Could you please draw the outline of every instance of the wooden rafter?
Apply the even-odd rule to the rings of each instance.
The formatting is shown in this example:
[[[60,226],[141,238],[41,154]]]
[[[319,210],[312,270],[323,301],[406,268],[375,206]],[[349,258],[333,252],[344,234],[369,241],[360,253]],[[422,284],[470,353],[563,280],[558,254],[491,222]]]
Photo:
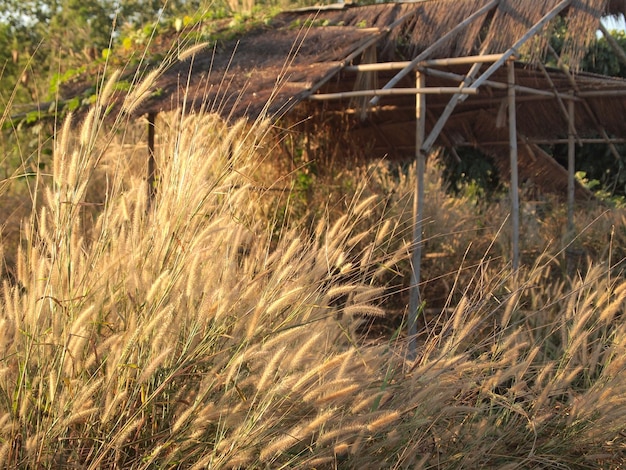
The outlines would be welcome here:
[[[478,19],[485,16],[488,12],[492,10],[498,5],[500,0],[493,0],[457,25],[448,32],[438,39],[421,53],[417,56],[406,66],[391,79],[383,88],[384,90],[393,88],[407,75],[412,72],[419,63],[427,58],[452,36],[466,27]],[[374,97],[370,102],[372,106],[378,104],[378,98]]]
[[[512,46],[507,51],[503,53],[501,58],[490,66],[485,72],[470,85],[470,88],[478,88],[486,81],[508,60],[519,53],[519,49],[529,40],[545,27],[545,25],[553,19],[571,4],[572,0],[564,0],[546,14],[534,25]],[[453,96],[431,132],[422,145],[426,152],[431,148],[457,104],[465,100],[467,96],[458,94]],[[470,79],[473,70],[467,75]]]

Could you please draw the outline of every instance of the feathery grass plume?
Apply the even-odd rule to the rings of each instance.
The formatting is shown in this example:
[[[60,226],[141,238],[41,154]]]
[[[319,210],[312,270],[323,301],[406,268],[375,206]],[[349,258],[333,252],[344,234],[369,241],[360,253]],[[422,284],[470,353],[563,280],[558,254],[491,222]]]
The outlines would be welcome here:
[[[194,56],[199,52],[205,49],[209,45],[208,41],[203,43],[200,43],[192,46],[179,53],[178,60],[182,62]]]
[[[79,139],[81,146],[87,147],[92,138],[94,134],[94,129],[96,125],[97,113],[97,108],[93,107],[89,109],[81,127]]]
[[[306,356],[311,352],[319,352],[314,349],[321,342],[320,340],[323,333],[319,331],[315,331],[306,339],[304,343],[300,343],[295,353],[291,357],[291,359],[287,367],[287,370],[294,370],[300,367],[304,361]]]
[[[157,68],[149,72],[139,83],[134,85],[129,93],[125,98],[122,107],[122,112],[123,112],[131,116],[135,111],[151,94],[151,89],[155,84],[157,79],[163,72],[161,68],[157,66]]]
[[[339,427],[327,431],[325,430],[321,433],[317,440],[317,444],[320,446],[324,446],[340,441],[352,440],[358,433],[363,432],[364,424],[359,422],[358,423],[349,425],[345,424]]]
[[[343,354],[338,354],[340,355],[335,356],[311,369],[304,374],[302,376],[293,386],[293,390],[297,391],[306,385],[310,383],[312,379],[316,376],[322,377],[331,370],[335,368],[339,365],[343,358]]]
[[[384,317],[386,314],[385,310],[379,307],[373,305],[363,304],[358,305],[353,305],[347,306],[343,308],[343,314],[350,316],[356,316],[360,315],[378,317]]]
[[[608,323],[612,322],[616,314],[625,310],[626,290],[626,282],[624,282],[615,288],[614,294],[615,298],[611,302],[611,303],[604,308],[599,316],[598,321],[602,323]]]
[[[152,375],[166,360],[170,354],[172,350],[171,346],[167,347],[152,359],[148,365],[144,367],[140,375],[137,379],[137,384],[142,384],[146,382]]]
[[[362,286],[355,294],[352,300],[355,304],[365,303],[374,300],[380,300],[384,295],[387,289],[386,287],[376,287],[368,286],[364,288]]]
[[[119,431],[114,435],[114,439],[112,443],[115,447],[119,448],[123,447],[126,441],[132,433],[140,428],[144,425],[146,418],[142,416],[141,418],[137,418],[132,421],[124,423]]]
[[[367,426],[367,430],[370,432],[377,432],[381,428],[386,427],[390,424],[395,423],[399,419],[401,415],[399,411],[383,412],[378,418],[370,422]]]
[[[118,80],[121,75],[121,69],[117,69],[111,74],[101,92],[98,97],[100,103],[105,104],[109,101],[115,89],[115,85],[117,84]]]
[[[280,293],[281,296],[270,304],[266,309],[265,313],[269,316],[273,315],[276,313],[278,313],[288,306],[294,306],[296,299],[299,299],[303,290],[304,290],[304,286],[298,286],[284,293]]]
[[[272,459],[294,445],[302,442],[326,423],[336,412],[335,410],[326,410],[311,420],[307,423],[302,423],[288,430],[285,435],[274,440],[268,445],[261,449],[259,456],[261,461],[267,461]]]
[[[263,392],[267,383],[272,379],[272,375],[276,373],[279,365],[285,355],[286,351],[286,347],[283,347],[273,353],[271,358],[267,364],[256,385],[257,392]]]
[[[116,416],[118,413],[118,408],[124,407],[128,398],[128,389],[123,390],[113,390],[108,394],[106,395],[107,401],[101,409],[102,412],[100,418],[101,422],[105,424],[108,422],[110,418]]]
[[[361,386],[353,383],[335,391],[326,393],[319,398],[315,399],[316,405],[320,406],[328,403],[343,402],[347,398],[353,398],[356,392],[360,390]],[[324,388],[330,388],[330,384],[328,386]],[[345,383],[345,379],[341,381]]]
[[[146,297],[146,301],[151,304],[154,303],[159,303],[161,299],[156,299],[157,296],[163,296],[163,291],[167,290],[163,284],[171,282],[171,278],[169,270],[165,270],[161,272],[150,288]]]

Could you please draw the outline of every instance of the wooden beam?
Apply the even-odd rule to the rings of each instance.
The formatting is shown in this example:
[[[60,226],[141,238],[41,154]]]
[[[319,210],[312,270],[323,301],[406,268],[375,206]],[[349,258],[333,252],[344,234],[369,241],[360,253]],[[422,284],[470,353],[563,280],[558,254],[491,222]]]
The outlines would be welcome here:
[[[421,93],[416,95],[416,105],[415,109],[416,121],[416,140],[415,144],[416,164],[416,183],[414,196],[413,215],[414,221],[412,251],[412,269],[410,285],[410,296],[408,318],[408,360],[415,360],[417,356],[417,318],[422,301],[419,288],[421,276],[422,235],[423,225],[425,158],[425,154],[422,150],[422,141],[425,135],[426,115],[426,96]],[[416,72],[416,88],[425,88],[425,76],[419,72]]]
[[[382,88],[385,89],[390,89],[394,87],[422,61],[427,58],[452,36],[460,31],[479,18],[485,15],[499,4],[499,0],[493,0],[486,5],[478,10],[438,39],[412,60]],[[374,106],[379,102],[379,97],[375,97],[370,101],[370,105]]]
[[[519,194],[518,167],[518,153],[517,138],[515,88],[515,73],[514,62],[510,61],[507,65],[508,69],[508,80],[509,84],[508,97],[509,135],[511,173],[510,189],[511,203],[511,229],[512,251],[512,263],[513,271],[517,272],[519,265]]]
[[[514,56],[519,54],[519,50],[524,44],[538,33],[549,22],[561,13],[566,8],[571,4],[572,0],[562,0],[558,5],[545,15],[518,40],[514,45],[501,55],[501,58],[490,66],[471,86],[474,88],[478,88],[494,73],[506,62]]]
[[[348,72],[373,71],[386,71],[393,70],[402,69],[407,66],[411,62],[407,61],[396,61],[394,62],[370,63],[366,64],[362,64],[346,66],[343,69],[343,71]]]
[[[316,94],[309,97],[310,100],[318,101],[322,101],[342,99],[369,96],[381,96],[404,95],[429,94],[464,94],[466,90],[456,87],[426,87],[422,88],[397,88],[385,90],[380,89],[372,90],[361,90],[322,94]],[[469,94],[476,95],[478,90],[473,89],[468,91]]]
[[[430,134],[424,139],[423,146],[424,151],[428,152],[443,129],[449,118],[459,102],[462,102],[461,97],[465,95],[455,94],[447,104],[439,118],[433,127]],[[479,72],[481,65],[480,63],[475,63],[471,68],[467,75],[464,78],[458,89],[465,88],[473,81],[475,76]]]

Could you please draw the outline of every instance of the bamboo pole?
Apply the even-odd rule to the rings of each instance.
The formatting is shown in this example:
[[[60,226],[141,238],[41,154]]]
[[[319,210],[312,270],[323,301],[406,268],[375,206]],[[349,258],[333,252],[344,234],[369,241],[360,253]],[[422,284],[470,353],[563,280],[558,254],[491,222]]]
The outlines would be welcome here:
[[[576,134],[575,119],[575,103],[571,99],[568,103],[568,199],[567,197],[568,205],[567,211],[568,217],[568,238],[573,237],[574,231],[574,217],[575,195],[575,138]]]
[[[529,144],[542,145],[568,144],[569,139],[529,139],[525,142]],[[586,144],[599,144],[606,143],[605,139],[597,138],[581,138],[579,143]],[[502,146],[509,145],[509,140],[505,141],[488,141],[479,143],[483,146]],[[467,142],[455,142],[455,146],[460,147],[475,147],[477,143]],[[626,144],[626,138],[615,138],[610,141],[615,144]]]
[[[148,205],[151,205],[156,195],[156,173],[155,148],[155,124],[157,113],[152,112],[147,114],[148,128],[147,127],[148,135],[148,172],[147,176],[148,192]]]
[[[464,76],[456,73],[443,71],[420,66],[419,69],[423,72],[430,76],[441,78],[446,78],[459,81],[464,79]],[[516,84],[515,87],[516,91],[551,98],[555,98],[555,93],[548,91]],[[492,88],[505,90],[508,89],[508,84],[491,80],[486,80],[483,84]],[[558,97],[564,100],[567,99],[579,99],[563,93],[558,93]]]
[[[430,134],[426,138],[423,143],[423,149],[428,152],[441,132],[446,123],[459,102],[465,101],[460,98],[465,95],[458,94],[454,94],[447,104],[439,118],[433,127]],[[459,89],[467,87],[474,79],[475,75],[480,71],[481,63],[474,63],[467,75],[464,77]]]
[[[508,60],[517,53],[520,48],[549,22],[571,4],[572,0],[562,0],[558,5],[551,10],[545,15],[522,36],[515,44],[502,54],[501,58],[490,66],[484,73],[471,84],[470,88],[478,88],[486,81]],[[444,111],[426,139],[423,145],[426,152],[431,148],[457,104],[465,100],[467,95],[453,95],[450,102]],[[472,77],[469,73],[467,77]]]
[[[421,278],[422,233],[423,225],[424,190],[425,154],[422,150],[422,141],[425,135],[426,113],[426,95],[422,93],[417,93],[415,111],[416,119],[416,140],[415,144],[416,164],[416,183],[414,196],[413,215],[414,219],[412,253],[412,271],[410,285],[410,296],[408,318],[408,360],[415,360],[417,355],[417,317],[421,302],[419,286]],[[416,88],[425,88],[425,75],[416,71]]]
[[[502,54],[483,54],[485,55],[445,58],[426,60],[420,63],[419,66],[430,67],[460,65],[471,65],[475,63],[490,63],[498,61],[502,56]]]
[[[407,66],[411,62],[407,61],[394,61],[390,62],[374,63],[364,64],[352,65],[344,67],[342,71],[349,72],[372,71],[387,71],[391,70],[402,69]]]
[[[581,98],[594,98],[599,97],[597,98],[606,97],[622,97],[626,96],[626,90],[623,89],[619,90],[600,90],[584,91],[580,91],[576,94]]]
[[[563,0],[545,15],[534,25],[511,47],[501,55],[500,59],[491,65],[471,86],[477,88],[485,81],[506,62],[519,52],[517,51],[529,40],[534,36],[549,22],[561,13],[566,8],[571,4],[572,0]]]
[[[493,0],[486,5],[478,10],[438,39],[410,62],[383,87],[384,90],[393,88],[403,78],[414,70],[417,65],[428,57],[452,36],[460,31],[479,18],[485,15],[499,4],[499,0]],[[370,105],[374,106],[379,102],[379,97],[375,97],[370,101]]]
[[[511,219],[512,259],[513,272],[517,272],[519,265],[519,203],[518,160],[517,131],[516,122],[515,83],[515,73],[514,62],[510,61],[507,65],[508,69],[508,80],[509,84],[508,95],[508,105],[509,127],[511,178],[510,185],[511,207]]]
[[[322,101],[342,99],[369,96],[381,96],[404,95],[429,94],[462,94],[466,93],[465,89],[456,87],[425,87],[423,88],[397,88],[385,90],[380,89],[368,90],[360,90],[343,92],[320,94],[311,95],[308,99],[316,101]],[[473,95],[477,94],[478,90],[472,88],[468,93]]]
[[[478,62],[485,63],[494,62],[500,58],[501,54],[490,54],[479,56],[471,56],[425,60],[417,65],[421,67],[447,66],[472,64]],[[412,61],[396,61],[394,62],[373,63],[353,65],[344,67],[344,71],[348,72],[371,71],[386,71],[399,69],[403,69],[408,66],[412,66]]]

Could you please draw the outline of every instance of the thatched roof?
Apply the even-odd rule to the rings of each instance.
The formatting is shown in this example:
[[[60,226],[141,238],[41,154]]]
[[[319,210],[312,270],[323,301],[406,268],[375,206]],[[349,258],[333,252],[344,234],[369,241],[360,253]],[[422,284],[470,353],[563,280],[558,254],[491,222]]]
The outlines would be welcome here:
[[[243,115],[253,116],[265,108],[268,98],[273,97],[268,110],[274,113],[305,98],[326,80],[340,73],[342,66],[359,62],[363,46],[374,43],[379,51],[379,61],[394,60],[409,60],[471,15],[489,4],[491,0],[428,0],[412,3],[399,3],[364,6],[342,5],[285,12],[275,17],[269,26],[253,31],[241,38],[216,45],[216,50],[207,50],[195,57],[192,68],[187,61],[169,69],[158,85],[164,92],[139,109],[139,114],[179,106],[186,97],[196,104],[205,103],[220,107],[223,114],[237,117]],[[455,57],[504,52],[544,15],[561,2],[557,0],[500,0],[497,6],[449,38],[430,54],[429,58]],[[572,6],[564,9],[561,16],[569,22],[569,33],[566,39],[571,67],[575,68],[577,60],[595,34],[600,17],[609,5],[615,10],[620,2],[603,0],[572,0]],[[549,29],[525,47],[544,54],[545,37]],[[182,82],[186,85],[189,72],[191,76],[188,95],[179,93]]]
[[[626,80],[586,74],[570,75],[567,71],[545,68],[541,64],[547,53],[547,40],[553,20],[535,31],[530,29],[552,11],[569,25],[563,57],[573,71],[595,35],[601,15],[625,13],[626,0],[427,0],[411,3],[399,3],[364,6],[340,5],[286,12],[275,17],[270,25],[253,31],[237,40],[223,43],[171,68],[158,82],[161,93],[138,108],[136,114],[154,113],[186,105],[187,109],[203,107],[216,111],[229,118],[244,116],[283,115],[299,103],[317,93],[338,93],[385,85],[399,70],[356,73],[345,68],[363,62],[410,61],[420,55],[428,59],[526,52],[532,63],[516,63],[516,83],[522,86],[517,95],[518,129],[530,150],[538,139],[551,140],[567,138],[568,130],[563,101],[557,95],[574,94],[577,100],[576,129],[578,138],[608,135],[626,136]],[[493,69],[478,90],[479,94],[458,102],[436,143],[450,146],[471,144],[495,154],[506,152],[502,115],[506,107],[506,66]],[[367,120],[354,119],[353,136],[358,139],[376,137],[374,147],[381,154],[413,154],[415,141],[414,122],[415,96],[382,96],[376,107],[367,109]],[[457,87],[471,65],[424,65],[427,87]],[[450,95],[428,95],[428,132],[450,99]],[[318,109],[327,112],[343,112],[369,100],[344,99],[320,104]],[[406,74],[394,87],[415,88],[414,74]],[[521,150],[521,165],[524,172],[524,152],[532,164],[541,152]],[[532,38],[517,49],[511,49],[526,36]],[[539,89],[543,96],[531,91]]]

